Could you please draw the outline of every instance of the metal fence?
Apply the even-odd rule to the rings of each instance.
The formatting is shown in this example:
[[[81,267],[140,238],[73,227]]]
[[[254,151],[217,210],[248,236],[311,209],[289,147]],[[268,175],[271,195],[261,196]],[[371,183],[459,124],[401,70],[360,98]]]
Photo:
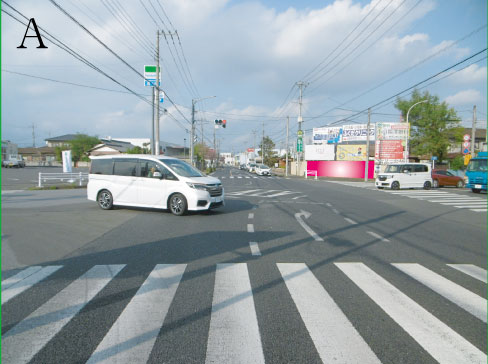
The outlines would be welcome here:
[[[316,181],[317,179],[317,170],[306,170],[305,173],[305,178],[307,179],[309,175],[313,176],[314,174],[315,176]]]
[[[43,184],[50,184],[54,182],[69,183],[74,183],[78,181],[78,186],[83,186],[83,182],[88,182],[89,174],[80,172],[78,173],[43,173],[39,173],[38,187],[43,187]]]

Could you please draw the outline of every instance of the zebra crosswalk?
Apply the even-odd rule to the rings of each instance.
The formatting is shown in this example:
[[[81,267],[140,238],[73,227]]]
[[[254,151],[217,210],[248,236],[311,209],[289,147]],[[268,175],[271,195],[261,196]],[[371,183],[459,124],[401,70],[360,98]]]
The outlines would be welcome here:
[[[417,301],[422,299],[405,293],[367,264],[362,262],[334,262],[331,268],[353,283],[349,296],[354,297],[361,292],[371,299],[384,315],[395,322],[400,333],[411,338],[438,363],[486,363],[487,355],[469,338],[464,337]],[[188,264],[156,264],[110,327],[105,328],[92,352],[87,353],[87,363],[144,363],[148,361],[165,323],[170,308],[178,309],[175,298],[188,272]],[[208,292],[212,299],[205,357],[199,362],[212,363],[265,363],[267,357],[263,337],[268,331],[259,320],[256,311],[255,291],[263,292],[262,287],[254,287],[250,272],[252,266],[245,263],[216,264],[213,279],[213,291]],[[294,304],[308,336],[322,362],[355,363],[376,363],[389,362],[373,349],[335,299],[333,291],[329,292],[324,284],[328,277],[319,276],[304,263],[275,263],[281,282],[289,293],[288,299]],[[27,363],[54,338],[59,339],[60,332],[73,318],[128,267],[123,264],[95,265],[70,283],[12,327],[3,328],[2,345],[2,363]],[[411,278],[414,283],[426,287],[435,295],[439,295],[479,321],[487,324],[487,300],[436,272],[418,263],[392,263],[388,264],[399,273]],[[13,298],[29,297],[29,289],[66,268],[62,266],[27,267],[15,275],[2,281],[2,295],[12,295],[1,305],[14,305]],[[463,281],[486,282],[486,270],[471,264],[446,264],[440,271],[450,270],[450,277],[457,274]],[[382,323],[382,317],[372,317],[365,312],[364,319]],[[479,332],[480,340],[486,342],[486,332]],[[291,319],[282,314],[282,320]],[[386,337],[385,345],[391,345]],[[287,335],[297,334],[290,331]]]
[[[280,179],[280,177],[276,176],[253,176],[241,175],[238,175],[234,176],[222,176],[218,178],[221,179],[258,179],[265,180],[276,179]]]
[[[300,195],[300,197],[306,197],[300,192],[285,190],[275,190],[269,189],[271,190],[263,189],[250,189],[246,190],[226,192],[226,197],[233,196],[261,197],[268,198],[287,196],[295,194],[296,195]]]
[[[373,184],[366,182],[329,181],[326,182],[332,183],[378,191],[379,192],[421,200],[436,203],[447,206],[451,206],[460,209],[467,209],[474,212],[488,212],[487,200],[485,198],[449,192],[446,190],[435,189],[429,190],[397,190],[377,189]]]

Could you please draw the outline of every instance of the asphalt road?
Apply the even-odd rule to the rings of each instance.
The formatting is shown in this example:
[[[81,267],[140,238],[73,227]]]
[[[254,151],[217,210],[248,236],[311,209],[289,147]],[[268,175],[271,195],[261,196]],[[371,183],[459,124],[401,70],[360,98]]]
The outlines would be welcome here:
[[[85,190],[2,192],[2,334],[2,362],[69,363],[89,362],[214,363],[477,363],[486,362],[486,194],[479,196],[465,190],[453,189],[392,191],[378,191],[367,183],[258,177],[236,169],[225,168],[214,174],[222,180],[226,193],[226,206],[218,210],[179,217],[157,210],[120,208],[104,212],[83,197]]]

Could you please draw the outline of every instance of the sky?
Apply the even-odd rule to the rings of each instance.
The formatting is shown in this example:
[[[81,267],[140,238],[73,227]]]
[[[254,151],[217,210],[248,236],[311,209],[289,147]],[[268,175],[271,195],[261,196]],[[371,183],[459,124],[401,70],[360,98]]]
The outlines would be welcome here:
[[[296,139],[299,91],[298,82],[304,82],[302,103],[303,129],[307,138],[316,127],[367,122],[367,108],[372,107],[371,122],[399,122],[401,113],[394,107],[395,95],[409,99],[412,85],[437,96],[455,110],[465,126],[471,127],[474,104],[477,109],[477,127],[486,127],[487,73],[487,15],[486,0],[364,0],[309,1],[276,0],[260,1],[228,0],[52,0],[93,35],[88,33],[49,0],[7,0],[2,2],[1,26],[2,140],[9,140],[23,147],[45,145],[46,138],[75,133],[114,138],[150,138],[152,121],[151,87],[144,87],[143,66],[155,64],[156,31],[165,31],[160,38],[161,86],[167,96],[161,105],[167,112],[160,117],[160,141],[189,146],[192,103],[194,99],[197,138],[212,146],[214,130],[220,151],[237,153],[258,145],[263,133],[274,141],[277,147],[285,147],[287,116],[290,124],[290,145]],[[26,21],[8,5],[29,19],[34,18],[47,49],[38,49],[37,38],[26,38],[25,49],[18,49],[26,31]],[[98,72],[53,43],[58,40],[92,64]],[[227,128],[214,129],[214,119],[227,119]],[[23,20],[21,24],[9,16],[7,12]],[[449,68],[427,82],[423,81]],[[51,40],[46,32],[58,39]]]

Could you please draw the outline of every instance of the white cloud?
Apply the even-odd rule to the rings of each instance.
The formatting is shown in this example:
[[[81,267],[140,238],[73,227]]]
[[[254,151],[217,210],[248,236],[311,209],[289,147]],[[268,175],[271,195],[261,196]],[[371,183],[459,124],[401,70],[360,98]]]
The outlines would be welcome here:
[[[452,106],[458,106],[470,104],[474,104],[479,101],[481,100],[481,95],[479,91],[472,89],[461,91],[453,95],[445,98],[445,102]]]
[[[469,84],[473,83],[486,82],[487,76],[487,66],[481,67],[475,64],[473,64],[460,71],[455,73],[448,78],[454,83],[459,84]]]

